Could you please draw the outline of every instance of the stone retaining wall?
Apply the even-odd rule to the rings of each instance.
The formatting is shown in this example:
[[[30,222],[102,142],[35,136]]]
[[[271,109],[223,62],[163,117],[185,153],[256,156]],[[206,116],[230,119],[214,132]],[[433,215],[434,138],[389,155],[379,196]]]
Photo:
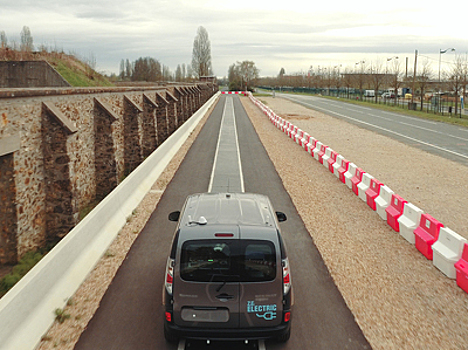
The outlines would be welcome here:
[[[14,263],[27,251],[62,238],[79,220],[80,212],[91,203],[103,198],[114,188],[173,132],[217,91],[217,86],[207,83],[187,85],[170,85],[140,88],[70,89],[0,90],[0,264]]]

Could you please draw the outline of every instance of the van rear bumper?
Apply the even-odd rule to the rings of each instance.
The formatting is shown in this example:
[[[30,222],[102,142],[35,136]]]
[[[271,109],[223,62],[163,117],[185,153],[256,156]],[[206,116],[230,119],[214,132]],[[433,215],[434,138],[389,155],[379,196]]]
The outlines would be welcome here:
[[[165,321],[165,326],[167,330],[178,338],[205,340],[209,339],[213,341],[220,340],[226,341],[245,340],[254,340],[279,338],[284,335],[290,330],[291,322],[283,323],[279,326],[264,328],[247,328],[225,329],[213,329],[185,327],[181,327],[169,322]]]

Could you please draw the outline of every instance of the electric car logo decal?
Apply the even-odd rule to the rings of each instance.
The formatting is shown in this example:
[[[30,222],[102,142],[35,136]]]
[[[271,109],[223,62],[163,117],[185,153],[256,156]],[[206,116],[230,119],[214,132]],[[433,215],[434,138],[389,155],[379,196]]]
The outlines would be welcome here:
[[[250,313],[255,313],[255,314],[258,318],[262,318],[268,321],[276,319],[276,314],[277,306],[276,304],[262,305],[255,305],[255,301],[247,301],[247,312]]]

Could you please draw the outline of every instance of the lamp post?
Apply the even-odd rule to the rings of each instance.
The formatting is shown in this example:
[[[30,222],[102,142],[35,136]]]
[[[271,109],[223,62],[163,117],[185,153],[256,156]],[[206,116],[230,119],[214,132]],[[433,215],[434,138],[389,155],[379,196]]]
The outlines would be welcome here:
[[[439,54],[439,84],[441,81],[441,55],[446,53],[448,51],[452,52],[455,51],[455,48],[448,48],[444,50],[440,49]]]
[[[397,56],[392,56],[394,57],[387,58],[386,63],[385,79],[388,86],[387,72],[388,62],[393,60],[393,59],[397,60],[400,58]],[[396,94],[397,94],[396,90],[395,93]]]
[[[359,80],[358,78],[359,91],[360,97],[362,100],[362,95],[363,77],[364,70],[363,68],[363,64],[365,64],[365,60],[361,61],[360,61],[354,64],[357,65],[355,66],[360,65]]]
[[[438,108],[440,113],[442,108],[441,103],[441,55],[444,54],[449,51],[451,52],[455,51],[455,48],[448,48],[444,50],[440,49],[439,52],[439,92],[438,100],[437,102],[439,106]]]

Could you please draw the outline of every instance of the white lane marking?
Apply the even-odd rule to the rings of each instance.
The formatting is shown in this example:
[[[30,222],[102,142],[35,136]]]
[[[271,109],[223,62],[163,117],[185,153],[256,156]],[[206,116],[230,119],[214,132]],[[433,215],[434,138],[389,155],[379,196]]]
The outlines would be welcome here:
[[[211,192],[213,184],[215,170],[216,170],[217,159],[218,159],[219,148],[221,137],[221,130],[220,130],[217,143],[215,154],[212,171],[211,173],[210,180],[208,188],[208,192]],[[224,119],[226,114],[226,110],[228,98],[226,97],[225,103],[222,116],[220,129],[221,129],[224,122]]]
[[[430,121],[419,118],[408,116],[407,116],[400,114],[384,111],[381,112],[383,113],[398,117],[408,119],[419,122],[434,125],[439,124],[436,122]]]
[[[258,350],[266,350],[265,341],[263,340],[258,340]]]
[[[180,339],[179,341],[177,350],[185,350],[185,346],[186,340],[184,339]]]
[[[240,150],[239,146],[237,130],[235,114],[234,110],[233,99],[231,96],[227,96],[225,102],[220,128],[214,160],[213,167],[211,174],[208,188],[208,192],[212,191],[213,184],[217,161],[218,160],[219,148],[221,140],[223,126],[225,122],[226,116],[228,101],[232,109],[232,115],[234,127],[235,142],[236,144],[237,158],[239,169],[239,176],[240,180],[241,192],[245,192],[244,182],[240,154]]]
[[[232,103],[232,111],[234,127],[235,140],[237,153],[237,158],[239,169],[239,173],[241,188],[241,192],[245,192],[244,182],[243,175],[241,159],[240,152],[239,142],[238,137],[236,120],[235,115],[234,106]]]
[[[335,112],[313,105],[303,102],[303,103],[312,107],[313,108],[317,108],[327,113],[332,113],[338,116],[352,120],[356,122],[376,128],[393,134],[419,143],[428,146],[432,147],[439,150],[444,151],[468,160],[468,156],[448,149],[426,142],[406,135],[384,128],[370,123],[364,122],[358,119],[354,118]]]

